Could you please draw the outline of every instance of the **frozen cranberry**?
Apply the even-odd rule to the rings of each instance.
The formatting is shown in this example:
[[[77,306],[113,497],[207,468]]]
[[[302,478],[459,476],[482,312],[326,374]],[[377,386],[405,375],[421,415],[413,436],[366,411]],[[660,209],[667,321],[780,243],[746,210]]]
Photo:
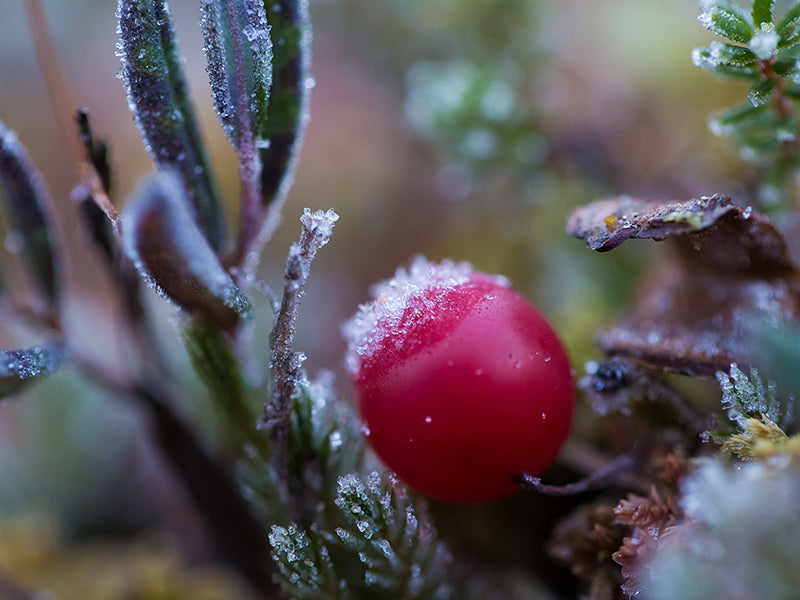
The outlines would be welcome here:
[[[381,459],[410,486],[427,495],[446,501],[483,501],[503,497],[518,489],[515,479],[520,473],[541,474],[553,461],[568,432],[573,409],[574,388],[567,356],[554,331],[531,303],[510,288],[506,279],[473,271],[469,265],[446,261],[438,265],[417,257],[408,270],[399,269],[394,278],[375,286],[373,302],[363,305],[344,329],[349,341],[347,364],[357,395],[360,414],[372,446]]]

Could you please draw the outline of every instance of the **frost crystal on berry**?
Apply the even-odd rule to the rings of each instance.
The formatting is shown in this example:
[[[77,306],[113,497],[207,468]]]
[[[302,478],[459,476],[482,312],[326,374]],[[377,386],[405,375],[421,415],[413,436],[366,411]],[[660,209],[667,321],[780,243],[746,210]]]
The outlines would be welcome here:
[[[447,259],[438,264],[429,261],[421,255],[416,255],[407,269],[399,266],[393,278],[377,283],[371,290],[373,301],[360,305],[358,312],[344,325],[343,332],[348,342],[348,351],[345,361],[347,369],[352,373],[358,369],[359,357],[370,357],[389,334],[403,334],[398,328],[405,322],[420,316],[450,290],[469,281],[472,276],[488,279],[503,287],[510,286],[508,279],[499,275],[488,275],[476,272],[468,262],[457,262]],[[413,297],[422,301],[414,307],[408,302]],[[407,313],[410,308],[415,314]]]

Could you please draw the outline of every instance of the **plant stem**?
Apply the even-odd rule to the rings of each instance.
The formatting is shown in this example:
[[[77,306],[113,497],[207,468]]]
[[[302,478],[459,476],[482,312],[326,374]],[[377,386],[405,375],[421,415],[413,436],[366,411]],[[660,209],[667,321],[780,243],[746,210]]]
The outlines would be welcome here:
[[[281,493],[288,497],[289,466],[288,461],[288,438],[292,401],[298,383],[303,376],[302,368],[303,356],[293,351],[293,347],[300,304],[312,262],[318,250],[327,243],[331,236],[334,224],[338,217],[333,211],[312,213],[306,208],[301,221],[303,226],[300,241],[292,244],[287,259],[284,277],[284,289],[281,305],[273,328],[270,334],[270,352],[272,381],[273,385],[270,398],[265,407],[262,422],[271,436],[273,462],[283,489]]]
[[[269,547],[260,525],[251,514],[247,505],[229,471],[207,452],[198,438],[172,408],[174,401],[164,388],[152,380],[128,381],[110,374],[108,370],[80,353],[74,352],[71,356],[73,363],[92,380],[116,393],[129,396],[146,410],[151,420],[151,433],[165,461],[182,481],[203,518],[218,551],[238,569],[254,589],[268,597],[274,594],[275,587],[271,580],[269,566]]]

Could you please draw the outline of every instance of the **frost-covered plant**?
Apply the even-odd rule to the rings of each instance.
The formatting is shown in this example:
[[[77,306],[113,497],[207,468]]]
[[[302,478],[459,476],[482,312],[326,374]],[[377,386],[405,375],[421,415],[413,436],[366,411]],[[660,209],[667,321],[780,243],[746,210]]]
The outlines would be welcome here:
[[[800,551],[800,465],[796,458],[779,457],[767,463],[755,462],[734,468],[714,459],[705,459],[684,483],[681,504],[685,514],[684,522],[667,530],[651,559],[641,571],[643,597],[655,600],[680,598],[709,600],[739,598],[789,599],[796,597],[800,581],[797,570],[797,557]]]
[[[310,36],[307,0],[203,0],[200,5],[210,86],[221,125],[239,158],[240,214],[238,229],[226,223],[183,73],[183,60],[166,0],[118,0],[118,53],[130,108],[157,173],[142,182],[121,212],[116,208],[105,144],[94,139],[87,110],[76,113],[83,155],[77,158],[80,183],[75,193],[91,233],[123,298],[125,363],[121,371],[91,356],[76,344],[62,317],[62,247],[58,246],[50,200],[39,176],[15,135],[0,124],[0,196],[32,288],[27,310],[39,326],[50,329],[51,342],[1,353],[0,358],[0,393],[4,397],[70,363],[109,389],[138,401],[151,417],[155,442],[187,489],[207,526],[213,545],[262,597],[277,593],[270,566],[269,529],[286,534],[308,527],[311,537],[330,531],[340,542],[326,538],[335,589],[351,590],[348,597],[376,597],[389,588],[406,597],[434,597],[429,590],[446,590],[448,555],[400,483],[385,477],[358,478],[362,458],[359,426],[351,408],[337,397],[329,373],[311,381],[302,366],[306,356],[293,347],[300,305],[315,254],[330,241],[338,215],[333,211],[303,211],[300,239],[289,248],[280,298],[254,277],[261,251],[278,224],[308,119]],[[174,321],[197,376],[208,392],[218,452],[209,452],[201,434],[179,416],[170,361],[160,356],[161,347],[145,297],[151,287],[174,308]],[[263,377],[249,359],[253,343],[269,345],[269,377]],[[271,331],[259,331],[253,312],[265,304],[273,313]],[[303,586],[289,574],[282,581],[285,597],[306,598]],[[279,572],[287,559],[281,535],[272,535]],[[42,16],[33,25],[44,32]],[[73,116],[58,114],[64,123]]]
[[[765,385],[756,368],[751,369],[749,378],[734,362],[730,369],[730,375],[722,372],[717,372],[717,377],[722,393],[722,406],[726,411],[728,419],[733,422],[741,428],[746,426],[748,419],[759,416],[776,424],[785,430],[792,425],[794,420],[794,405],[791,399],[779,400],[776,384],[771,380]]]
[[[436,533],[423,510],[416,509],[395,477],[372,472],[365,479],[353,474],[339,478],[335,505],[340,511],[335,521],[341,525],[328,530],[313,528],[303,532],[295,527],[274,526],[270,534],[273,556],[279,567],[278,581],[287,596],[301,600],[346,599],[425,599],[436,600],[454,597],[452,586],[448,583],[451,557],[441,542],[436,541]]]
[[[750,376],[745,375],[734,362],[730,368],[730,374],[718,372],[717,377],[722,393],[722,406],[730,423],[735,426],[735,431],[706,433],[707,437],[722,445],[722,450],[744,458],[764,458],[778,453],[793,452],[799,438],[787,436],[787,432],[794,433],[794,398],[779,398],[776,384],[770,380],[765,385],[756,368],[751,369]]]
[[[800,94],[800,69],[798,61],[798,45],[800,41],[800,3],[793,3],[781,17],[775,17],[775,0],[754,0],[747,11],[731,0],[702,0],[700,19],[701,25],[728,41],[712,41],[709,46],[694,49],[692,56],[694,64],[718,76],[746,81],[750,85],[745,103],[719,113],[710,122],[712,133],[732,136],[741,147],[743,157],[764,167],[767,172],[761,191],[761,199],[767,205],[783,207],[798,197],[795,178],[800,167],[798,140],[800,133],[800,108],[796,105]]]

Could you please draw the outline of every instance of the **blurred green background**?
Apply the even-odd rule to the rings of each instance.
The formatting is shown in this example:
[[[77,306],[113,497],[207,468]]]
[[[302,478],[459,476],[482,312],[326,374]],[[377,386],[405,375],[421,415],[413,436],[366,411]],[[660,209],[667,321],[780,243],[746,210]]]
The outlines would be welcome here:
[[[331,244],[319,253],[304,300],[297,346],[308,354],[310,371],[326,368],[338,372],[341,393],[349,395],[341,365],[345,347],[339,327],[368,296],[369,285],[390,275],[415,254],[469,261],[481,270],[503,273],[547,315],[568,345],[578,375],[585,361],[595,357],[594,334],[624,308],[638,277],[661,250],[654,244],[627,244],[609,255],[594,254],[562,232],[569,209],[603,195],[629,194],[659,199],[728,193],[747,203],[745,168],[728,144],[712,136],[705,125],[710,111],[741,101],[742,87],[714,81],[690,63],[691,47],[707,44],[711,36],[698,24],[695,0],[312,0],[314,79],[310,123],[295,183],[284,212],[284,224],[266,249],[260,276],[278,288],[288,245],[298,236],[301,210],[334,207],[341,217]],[[203,546],[181,492],[147,444],[137,414],[125,401],[99,391],[68,369],[0,408],[0,511],[10,514],[35,510],[56,516],[69,536],[130,532],[165,522],[178,541],[201,557]],[[124,360],[116,343],[116,312],[104,271],[79,224],[69,196],[75,182],[38,68],[21,1],[6,1],[0,19],[0,118],[15,131],[44,175],[60,213],[63,239],[69,252],[70,326],[96,355],[111,364]],[[115,3],[108,0],[44,1],[74,99],[91,110],[96,133],[110,142],[115,202],[120,204],[151,167],[127,107],[115,52]],[[236,219],[237,173],[235,158],[213,112],[204,66],[198,3],[182,0],[171,3],[186,60],[186,72],[232,222]],[[190,396],[202,395],[169,328],[163,336]],[[8,321],[0,326],[2,347],[27,346],[29,333]],[[201,423],[203,414],[188,396],[186,409]],[[266,332],[262,327],[254,339],[266,353]],[[170,310],[154,301],[155,309],[168,324]]]

